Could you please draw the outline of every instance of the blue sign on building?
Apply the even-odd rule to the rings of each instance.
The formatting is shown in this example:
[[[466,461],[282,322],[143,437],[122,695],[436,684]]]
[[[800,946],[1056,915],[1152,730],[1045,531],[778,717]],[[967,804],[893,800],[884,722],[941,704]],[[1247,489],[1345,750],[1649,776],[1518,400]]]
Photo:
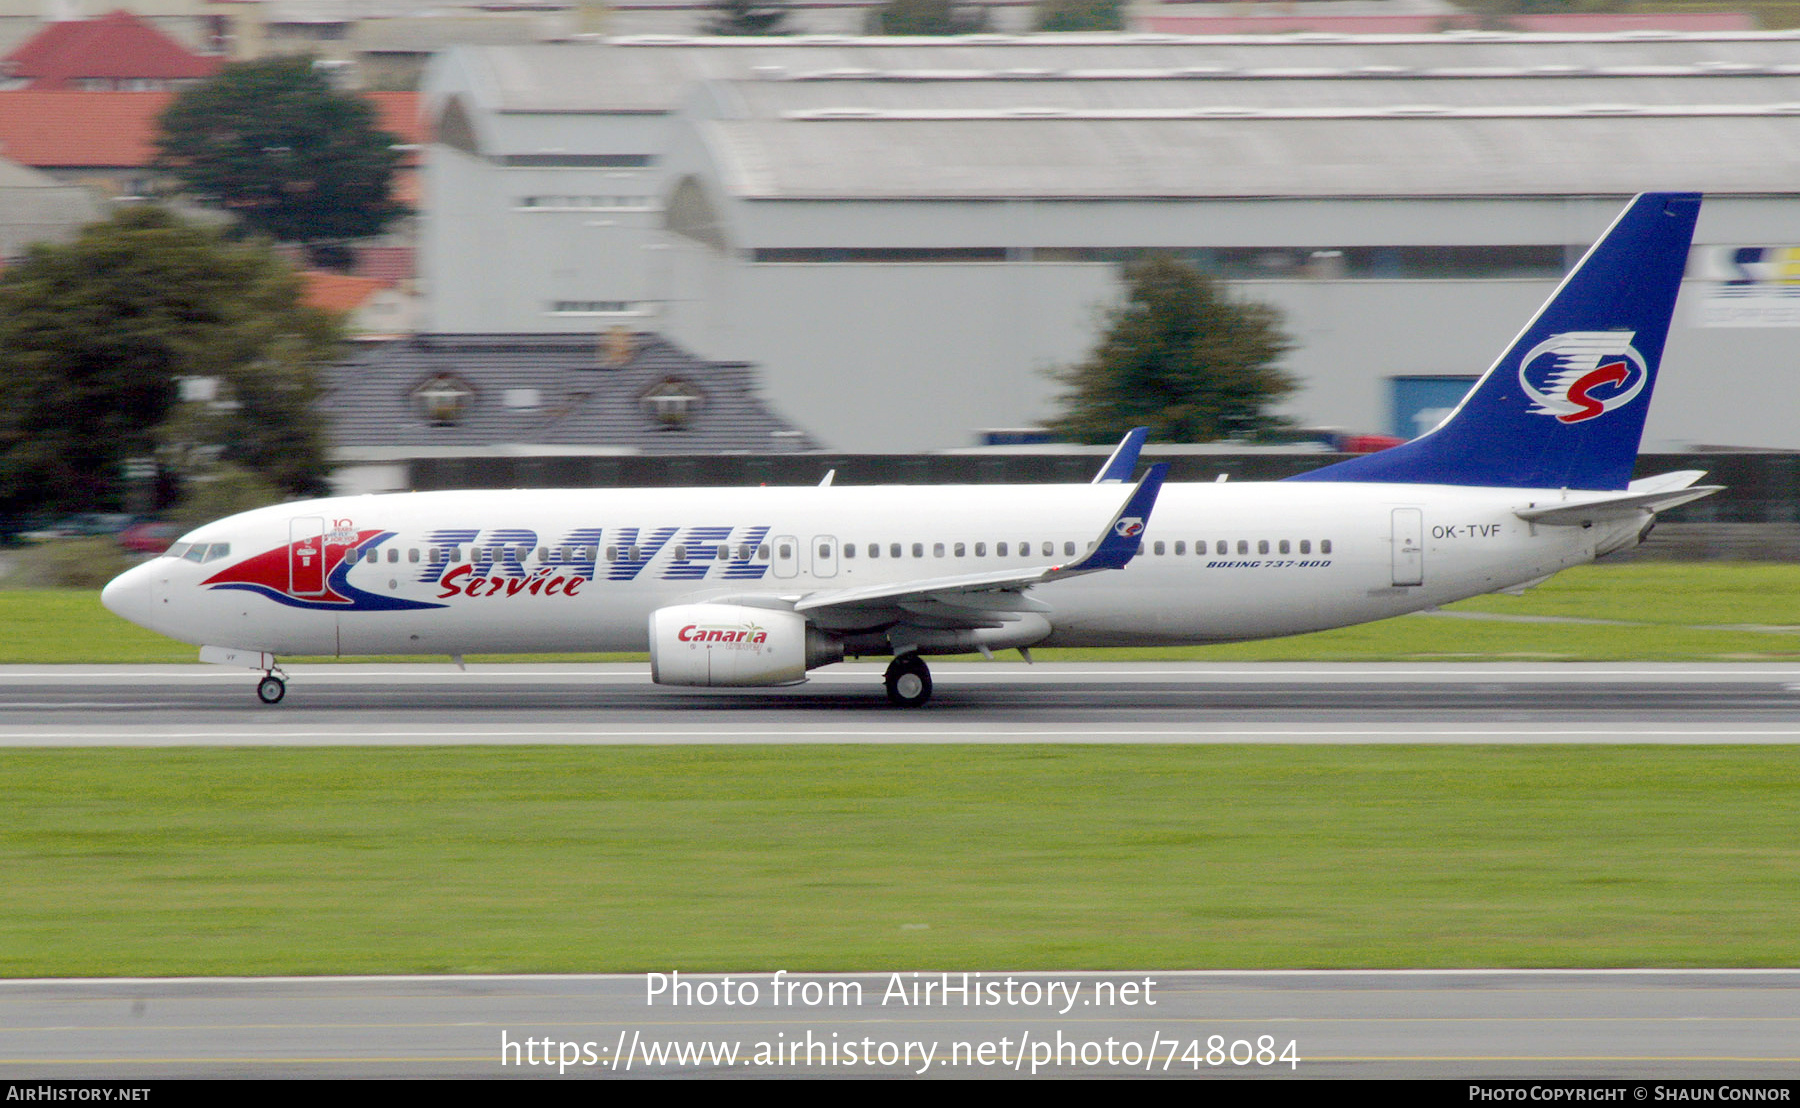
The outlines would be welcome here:
[[[1390,433],[1403,439],[1410,440],[1433,428],[1459,403],[1478,378],[1467,375],[1417,375],[1390,377],[1391,413]]]

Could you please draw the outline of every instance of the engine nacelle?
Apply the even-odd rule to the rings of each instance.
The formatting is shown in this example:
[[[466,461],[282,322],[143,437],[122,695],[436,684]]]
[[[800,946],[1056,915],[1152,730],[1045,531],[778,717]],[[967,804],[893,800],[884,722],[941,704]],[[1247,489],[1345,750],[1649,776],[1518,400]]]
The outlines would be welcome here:
[[[770,686],[803,682],[807,669],[843,659],[842,645],[810,626],[802,615],[789,611],[720,604],[691,604],[654,610],[649,619],[649,640],[653,681],[661,684],[695,686]]]

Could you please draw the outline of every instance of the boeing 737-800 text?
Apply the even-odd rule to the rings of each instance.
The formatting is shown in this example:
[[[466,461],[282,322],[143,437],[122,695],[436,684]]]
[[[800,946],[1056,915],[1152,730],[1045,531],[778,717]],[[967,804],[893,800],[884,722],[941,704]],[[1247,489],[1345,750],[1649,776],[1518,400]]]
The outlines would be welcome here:
[[[439,492],[346,497],[266,507],[203,526],[106,586],[105,606],[132,622],[202,647],[201,659],[263,671],[258,695],[273,704],[286,690],[276,656],[649,650],[655,682],[695,686],[771,686],[802,682],[808,670],[853,656],[892,656],[885,687],[895,704],[922,705],[932,693],[925,655],[1038,647],[1190,644],[1272,637],[1377,620],[1523,584],[1642,541],[1659,511],[1708,494],[1696,471],[1630,480],[1701,198],[1693,194],[1642,194],[1629,205],[1450,416],[1418,440],[1275,483],[1166,484],[1160,464],[1132,483],[1143,432],[1132,431],[1092,484],[1075,486],[846,487]]]

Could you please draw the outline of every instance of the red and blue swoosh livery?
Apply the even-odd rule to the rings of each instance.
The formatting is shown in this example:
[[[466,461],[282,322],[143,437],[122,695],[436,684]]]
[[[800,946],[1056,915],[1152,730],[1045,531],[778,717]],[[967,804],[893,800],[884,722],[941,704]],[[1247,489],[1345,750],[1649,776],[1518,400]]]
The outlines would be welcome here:
[[[243,560],[203,581],[202,588],[248,591],[290,607],[313,610],[350,611],[393,611],[443,608],[444,604],[386,596],[358,588],[347,582],[351,565],[346,558],[351,549],[367,553],[398,533],[371,529],[356,532],[354,542],[323,542],[318,538],[300,539]],[[312,593],[295,589],[296,563],[315,554],[322,558],[322,589]]]

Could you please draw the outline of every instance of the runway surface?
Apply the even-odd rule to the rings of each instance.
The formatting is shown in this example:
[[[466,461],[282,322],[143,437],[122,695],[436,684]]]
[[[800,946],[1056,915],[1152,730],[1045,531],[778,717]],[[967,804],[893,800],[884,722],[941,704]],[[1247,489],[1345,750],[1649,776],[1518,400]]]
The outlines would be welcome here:
[[[1068,1006],[879,1003],[889,978],[861,975],[862,1003],[772,1006],[773,979],[758,974],[758,1005],[646,1005],[644,976],[0,982],[0,1078],[560,1076],[544,1059],[576,1050],[563,1079],[624,1075],[922,1075],[1109,1074],[1292,1077],[1615,1077],[1632,1080],[1800,1078],[1800,971],[1153,972],[1132,975],[1014,974],[1089,1001]],[[210,667],[0,667],[0,746],[627,743],[1267,742],[1272,743],[1793,743],[1800,740],[1800,665],[1202,665],[1126,663],[936,665],[937,697],[925,710],[893,710],[882,695],[879,664],[830,667],[799,688],[736,691],[657,688],[642,665],[296,666],[285,703],[269,708],[254,700],[254,673]],[[1120,985],[1153,978],[1138,1004],[1092,1004],[1096,980]],[[754,1062],[759,1044],[776,1050],[770,1065]],[[818,1046],[795,1060],[793,1043]]]
[[[1125,662],[1023,665],[948,663],[935,666],[936,696],[923,710],[894,709],[882,694],[879,664],[837,666],[814,672],[806,685],[776,689],[682,689],[652,685],[645,665],[493,665],[462,671],[448,665],[318,665],[293,668],[285,701],[266,707],[254,698],[255,673],[208,666],[0,667],[0,746],[614,743],[1243,742],[1292,743],[1792,743],[1800,740],[1800,666],[1762,664],[1303,664],[1217,665]]]
[[[1451,1077],[1795,1080],[1800,1074],[1800,971],[1346,971],[1157,973],[785,975],[780,986],[769,974],[686,977],[687,1003],[672,1004],[672,978],[653,1002],[647,976],[0,981],[0,1079],[203,1077],[535,1077],[567,1080],[628,1075],[1205,1076],[1295,1078]],[[947,983],[926,1005],[904,999]],[[725,981],[735,997],[752,1003],[723,1004]]]

